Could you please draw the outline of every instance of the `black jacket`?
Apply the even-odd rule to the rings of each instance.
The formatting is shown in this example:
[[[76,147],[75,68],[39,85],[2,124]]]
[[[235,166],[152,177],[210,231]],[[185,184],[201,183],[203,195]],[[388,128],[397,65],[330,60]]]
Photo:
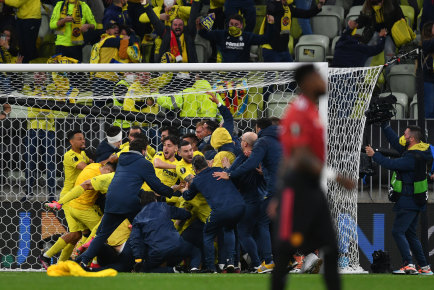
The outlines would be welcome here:
[[[142,155],[136,151],[129,151],[121,154],[118,161],[118,165],[113,179],[108,189],[105,206],[105,213],[122,214],[138,213],[141,210],[139,194],[142,186],[145,181],[153,191],[160,195],[171,197],[174,191],[169,187],[161,183],[161,182],[155,174],[154,166]]]
[[[251,171],[254,170],[261,164],[262,166],[266,183],[267,195],[270,196],[274,194],[275,190],[275,185],[280,161],[283,153],[281,145],[279,141],[278,132],[278,126],[272,125],[260,131],[258,135],[258,139],[255,143],[249,158],[237,168],[231,168],[230,172],[231,174],[231,179],[237,179]]]
[[[434,83],[434,73],[433,64],[434,44],[434,39],[429,39],[431,40],[426,40],[422,43],[424,59],[423,60],[423,65],[422,63],[423,70],[424,82],[427,82]]]
[[[109,158],[110,156],[111,155],[120,151],[120,149],[115,147],[111,145],[105,140],[101,142],[96,149],[96,158],[95,162],[98,163],[103,161]]]
[[[336,44],[334,56],[333,61],[333,67],[364,67],[366,62],[369,57],[374,56],[380,53],[384,49],[385,41],[385,37],[380,37],[380,40],[377,45],[370,46],[365,44],[361,42],[351,35],[351,29],[346,29]]]
[[[274,0],[268,0],[267,5],[267,14],[274,16],[275,25],[271,25],[266,22],[265,25],[265,29],[271,27],[273,36],[270,44],[274,51],[282,52],[284,51],[288,51],[288,46],[290,34],[280,34],[281,30],[281,26],[280,23],[285,11],[281,2],[277,2]],[[291,18],[310,18],[318,14],[322,10],[315,6],[308,10],[298,9],[293,5],[289,5],[291,13]]]
[[[186,44],[187,54],[189,63],[198,63],[195,45],[196,29],[196,19],[199,15],[201,7],[201,2],[192,1],[193,2],[188,22],[188,25],[184,29],[184,40]],[[161,20],[157,17],[153,10],[151,4],[145,8],[145,12],[146,12],[155,31],[162,39],[162,41],[157,60],[159,63],[162,55],[166,52],[170,52],[171,28],[170,26],[165,26]],[[179,44],[180,45],[179,39],[177,39]]]

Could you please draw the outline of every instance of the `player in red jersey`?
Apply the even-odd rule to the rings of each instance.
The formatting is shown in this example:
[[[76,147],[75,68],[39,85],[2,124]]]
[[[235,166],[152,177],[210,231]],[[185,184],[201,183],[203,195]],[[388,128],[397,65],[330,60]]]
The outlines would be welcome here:
[[[305,65],[298,68],[295,72],[295,79],[301,91],[300,95],[292,104],[281,123],[281,141],[284,154],[284,158],[280,170],[278,182],[278,195],[270,202],[269,215],[275,222],[277,227],[274,252],[275,268],[272,275],[272,290],[284,289],[286,280],[288,262],[297,250],[308,253],[320,248],[324,254],[325,278],[328,289],[340,289],[340,280],[337,268],[338,251],[336,236],[326,198],[320,186],[320,178],[325,159],[325,151],[324,128],[319,116],[317,104],[319,97],[326,93],[326,83],[313,65]],[[354,188],[355,182],[328,169],[328,177],[333,178],[343,186],[347,188]]]

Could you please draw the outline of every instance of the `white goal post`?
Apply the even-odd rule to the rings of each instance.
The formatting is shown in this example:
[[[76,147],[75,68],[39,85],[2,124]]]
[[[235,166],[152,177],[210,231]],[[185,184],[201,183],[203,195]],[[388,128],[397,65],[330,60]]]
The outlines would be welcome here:
[[[180,128],[181,133],[193,132],[196,122],[205,118],[221,119],[217,110],[208,103],[207,91],[215,92],[234,115],[236,130],[240,133],[253,130],[253,120],[264,116],[281,118],[287,106],[297,94],[292,72],[303,63],[237,63],[223,64],[200,63],[194,64],[25,64],[1,65],[0,80],[0,106],[5,103],[12,105],[12,113],[1,122],[0,147],[0,247],[1,269],[40,269],[37,256],[67,229],[62,214],[47,213],[41,206],[51,195],[58,196],[63,184],[62,156],[68,149],[65,133],[79,127],[84,133],[90,154],[105,136],[104,129],[108,126],[116,124],[127,130],[130,125],[141,125],[156,150],[159,145],[159,127],[169,125]],[[320,112],[327,123],[327,166],[358,179],[359,155],[365,122],[364,113],[368,105],[382,67],[340,69],[328,67],[327,63],[314,63],[327,82],[329,90],[328,99],[320,103]],[[344,272],[360,272],[357,239],[357,190],[347,191],[333,182],[327,182],[327,195],[338,234],[340,255],[339,265]]]

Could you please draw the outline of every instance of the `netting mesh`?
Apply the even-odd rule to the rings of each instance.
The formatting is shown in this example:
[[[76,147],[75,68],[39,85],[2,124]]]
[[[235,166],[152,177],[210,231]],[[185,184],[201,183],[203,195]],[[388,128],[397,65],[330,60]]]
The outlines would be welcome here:
[[[160,130],[162,126],[173,126],[179,129],[180,134],[194,132],[196,122],[205,118],[221,119],[216,106],[205,92],[214,91],[221,98],[221,102],[232,111],[239,134],[253,130],[252,120],[265,116],[281,117],[287,105],[297,94],[297,88],[293,81],[293,69],[269,71],[215,71],[208,67],[202,71],[186,72],[53,72],[9,72],[0,74],[0,104],[7,103],[13,106],[10,116],[1,122],[0,149],[1,172],[0,177],[0,230],[1,268],[40,269],[37,257],[66,232],[67,226],[62,213],[46,213],[41,204],[52,196],[57,198],[63,185],[63,156],[70,147],[65,135],[73,129],[78,128],[82,130],[86,139],[86,152],[90,158],[94,156],[96,147],[105,137],[104,130],[113,124],[124,128],[124,138],[130,125],[139,125],[147,135],[152,146],[157,150],[161,149]],[[363,113],[367,108],[380,68],[366,69],[329,69],[328,76],[330,94],[328,117],[328,164],[340,172],[346,172],[357,178],[359,152],[365,119]],[[357,196],[356,190],[349,193],[330,182],[328,195],[339,234],[339,244],[341,253],[340,266],[345,268],[358,266],[357,234],[356,230]]]
[[[378,77],[381,71],[381,67],[363,69],[359,68],[349,69],[329,69],[328,83],[329,93],[327,119],[327,165],[337,171],[355,179],[358,179],[361,146],[366,117],[364,113],[367,109]],[[328,180],[327,185],[328,189],[327,196],[338,234],[339,258],[339,266],[343,272],[357,272],[361,271],[359,264],[359,254],[357,240],[357,189],[347,190],[335,182]]]

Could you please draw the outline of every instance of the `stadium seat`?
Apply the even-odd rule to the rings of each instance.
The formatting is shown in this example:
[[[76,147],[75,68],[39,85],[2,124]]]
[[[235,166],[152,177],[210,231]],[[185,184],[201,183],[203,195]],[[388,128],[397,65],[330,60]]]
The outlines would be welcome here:
[[[261,47],[257,45],[252,45],[250,49],[250,61],[252,62],[256,62],[260,61],[261,53]]]
[[[199,63],[208,62],[209,55],[211,51],[211,47],[209,41],[205,39],[198,35],[197,35],[195,40],[195,44],[198,61]]]
[[[415,12],[413,7],[405,5],[400,5],[401,9],[404,15],[406,20],[410,27],[413,27],[413,25],[415,17]]]
[[[414,95],[413,99],[410,104],[410,118],[415,119],[419,118],[418,117],[418,106],[417,95]]]
[[[266,5],[255,5],[256,9],[256,22],[254,30],[254,33],[258,34],[263,21],[265,16],[266,16]]]
[[[269,96],[268,107],[268,117],[275,117],[282,118],[288,106],[286,105],[291,103],[296,96],[295,94],[282,92],[276,92],[278,93],[273,93]]]
[[[295,58],[297,62],[324,62],[328,53],[329,43],[330,42],[329,37],[322,35],[317,35],[313,34],[311,35],[305,35],[301,36],[295,48]]]
[[[416,87],[415,64],[401,64],[399,65],[395,65],[391,66],[389,74],[387,75],[387,79],[390,86],[390,90],[394,93],[397,92],[404,93],[408,96],[414,96],[416,93]]]
[[[343,7],[346,13],[349,11],[352,6],[352,4],[353,0],[336,0],[334,4],[334,5],[338,6]]]
[[[339,6],[333,5],[325,5],[320,13],[315,16],[311,18],[311,22],[312,30],[314,34],[324,35],[331,39],[341,34],[342,29],[342,25],[344,17],[344,8]]]
[[[49,26],[51,16],[53,8],[53,6],[44,4],[43,7],[41,4],[41,24],[39,29],[38,36],[39,38],[44,39],[44,38],[47,34],[51,33],[51,30]]]
[[[396,110],[396,117],[395,115],[394,119],[405,119],[407,114],[406,115],[408,108],[408,97],[406,94],[402,93],[393,92],[393,95],[396,97],[397,101],[395,106]],[[390,95],[390,93],[384,93],[379,95],[380,99],[382,97],[386,97]]]
[[[90,63],[91,54],[92,46],[88,44],[89,45],[84,45],[82,49],[82,63]]]
[[[349,20],[355,20],[359,17],[361,10],[362,12],[363,6],[361,5],[359,6],[355,6],[351,7],[346,17],[344,26],[345,25],[347,24]]]
[[[330,55],[333,56],[334,56],[335,48],[336,45],[340,38],[340,36],[337,36],[333,39],[331,47],[331,51]]]

